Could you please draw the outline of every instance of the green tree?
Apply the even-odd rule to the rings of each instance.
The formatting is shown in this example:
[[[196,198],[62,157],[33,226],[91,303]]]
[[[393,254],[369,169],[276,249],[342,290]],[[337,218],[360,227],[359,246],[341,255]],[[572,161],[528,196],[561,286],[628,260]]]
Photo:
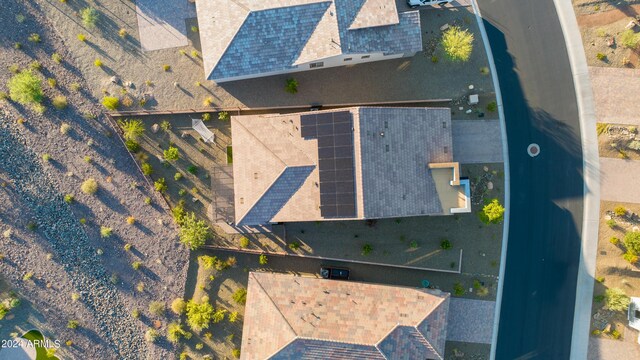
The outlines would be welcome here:
[[[179,151],[177,147],[170,146],[168,149],[164,150],[163,155],[164,155],[164,159],[168,161],[177,161],[179,158]]]
[[[213,318],[214,314],[214,310],[213,306],[209,302],[209,297],[204,296],[199,303],[192,299],[187,302],[186,307],[187,322],[192,329],[197,332],[209,327],[209,325]]]
[[[620,34],[620,42],[624,47],[628,48],[633,49],[637,48],[640,43],[640,34],[633,31],[633,29],[627,29]]]
[[[617,288],[610,288],[605,291],[605,307],[613,311],[626,311],[630,303],[630,299],[625,293],[623,289]]]
[[[187,214],[181,218],[181,223],[179,233],[180,241],[192,250],[195,250],[201,247],[211,236],[210,229],[205,221],[197,220],[194,213]]]
[[[640,232],[626,232],[624,240],[624,244],[627,249],[627,251],[634,255],[640,255]]]
[[[144,125],[141,120],[137,119],[130,119],[123,121],[119,121],[119,125],[120,125],[123,131],[123,135],[126,140],[130,140],[135,141],[143,134],[145,129]]]
[[[247,290],[244,288],[240,288],[233,293],[232,297],[235,302],[242,305],[246,304]]]
[[[177,343],[181,338],[185,338],[187,339],[191,338],[192,334],[191,333],[186,331],[182,326],[182,325],[176,322],[171,322],[173,323],[168,324],[167,331],[167,339],[173,343]]]
[[[453,61],[468,61],[472,52],[473,47],[474,35],[467,30],[456,26],[452,26],[443,33],[441,43],[444,50],[449,59]]]
[[[482,221],[488,224],[491,223],[497,223],[502,222],[505,209],[499,202],[498,199],[493,199],[490,203],[484,206],[482,211],[480,215]]]
[[[9,95],[12,100],[24,105],[39,103],[43,100],[42,84],[41,80],[30,71],[26,70],[15,75],[8,81],[7,86],[9,89]]]
[[[266,265],[268,263],[268,259],[266,255],[267,254],[261,254],[259,257],[259,264],[262,265]]]

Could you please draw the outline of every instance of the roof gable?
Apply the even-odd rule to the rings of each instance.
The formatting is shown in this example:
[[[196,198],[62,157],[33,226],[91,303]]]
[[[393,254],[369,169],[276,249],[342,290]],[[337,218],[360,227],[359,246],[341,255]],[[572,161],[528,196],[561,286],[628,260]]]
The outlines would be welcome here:
[[[364,4],[362,4],[356,16],[349,26],[350,30],[361,28],[398,24],[399,20],[397,9],[395,3],[387,0],[365,0]]]

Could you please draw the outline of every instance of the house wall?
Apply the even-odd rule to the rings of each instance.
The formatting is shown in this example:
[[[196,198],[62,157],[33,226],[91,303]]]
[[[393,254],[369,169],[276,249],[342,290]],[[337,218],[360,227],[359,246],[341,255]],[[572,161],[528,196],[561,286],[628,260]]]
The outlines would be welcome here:
[[[348,65],[352,65],[376,61],[394,59],[404,57],[411,57],[415,55],[415,53],[402,54],[391,54],[385,55],[381,53],[375,53],[371,54],[343,54],[333,57],[324,59],[309,63],[299,64],[297,67],[280,71],[268,72],[221,79],[210,79],[218,83],[270,76],[320,69]],[[322,63],[322,66],[318,67],[313,64]]]

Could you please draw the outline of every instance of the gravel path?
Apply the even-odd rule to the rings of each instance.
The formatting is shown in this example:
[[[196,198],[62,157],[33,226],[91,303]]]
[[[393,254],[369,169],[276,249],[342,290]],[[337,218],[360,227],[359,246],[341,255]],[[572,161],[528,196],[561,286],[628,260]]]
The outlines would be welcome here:
[[[25,140],[18,134],[12,134],[4,118],[0,118],[0,159],[4,159],[0,164],[4,172],[10,175],[18,195],[35,215],[35,219],[59,260],[60,264],[68,274],[75,289],[83,296],[83,300],[97,321],[98,329],[106,336],[118,358],[137,359],[147,352],[141,334],[133,323],[132,319],[125,310],[122,300],[117,294],[114,286],[108,282],[108,276],[95,251],[88,243],[87,235],[78,222],[63,198],[55,189],[47,173],[35,160],[35,155],[25,147]]]

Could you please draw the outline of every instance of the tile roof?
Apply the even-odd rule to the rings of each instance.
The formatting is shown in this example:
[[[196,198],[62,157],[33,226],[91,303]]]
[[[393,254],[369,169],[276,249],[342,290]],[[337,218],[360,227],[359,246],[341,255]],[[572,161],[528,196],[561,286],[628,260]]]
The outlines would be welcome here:
[[[242,357],[246,359],[320,359],[323,353],[325,358],[340,359],[382,358],[384,353],[388,358],[426,358],[441,359],[444,352],[444,342],[446,338],[446,318],[450,294],[430,290],[345,281],[328,280],[262,272],[251,272],[249,276],[248,291],[242,342]],[[430,326],[424,326],[426,320]]]
[[[201,0],[197,0],[197,11],[205,74],[208,79],[215,80],[292,69],[297,65],[328,58],[342,54],[380,53],[389,54],[418,52],[422,50],[422,43],[418,10],[398,14],[394,0]]]
[[[353,175],[355,183],[356,215],[342,218],[359,219],[444,214],[443,199],[434,180],[442,181],[442,177],[435,177],[434,170],[427,167],[429,163],[452,162],[452,147],[450,110],[442,108],[402,108],[355,107],[314,112],[314,114],[349,112],[353,115]],[[301,136],[301,117],[306,113],[233,116],[231,121],[234,150],[234,190],[237,221],[244,218],[251,209],[259,205],[261,216],[250,217],[251,222],[263,220],[271,216],[268,222],[282,222],[328,220],[320,211],[321,199],[318,140]],[[268,194],[285,170],[293,167],[309,167],[307,171],[281,181],[290,185],[273,188],[282,190]],[[268,196],[262,203],[257,204],[263,196]],[[443,187],[450,187],[447,180]]]

